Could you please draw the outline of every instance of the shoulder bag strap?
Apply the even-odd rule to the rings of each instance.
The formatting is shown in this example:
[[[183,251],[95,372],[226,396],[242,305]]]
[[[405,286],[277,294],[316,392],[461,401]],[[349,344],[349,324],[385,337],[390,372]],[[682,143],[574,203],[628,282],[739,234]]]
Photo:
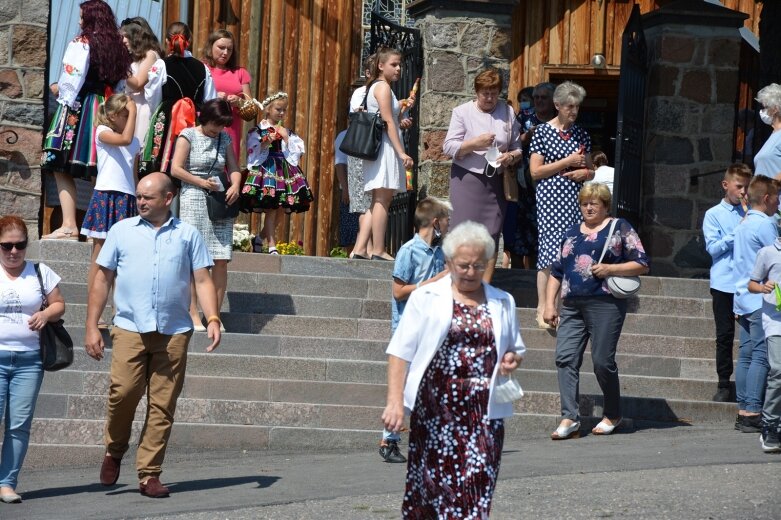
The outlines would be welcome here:
[[[366,92],[362,103],[364,110],[368,112],[368,96],[371,88],[378,80],[373,80],[372,82],[368,84],[366,88]]]
[[[598,262],[596,263],[601,263],[607,251],[610,242],[610,238],[611,238],[613,234],[617,223],[617,219],[613,218],[611,222],[608,234],[606,238],[605,244]]]
[[[39,283],[41,292],[41,297],[42,301],[41,310],[43,310],[48,307],[48,300],[46,296],[39,263],[35,262],[34,266]]]
[[[218,140],[216,148],[216,152],[215,157],[211,165],[207,174],[207,178],[209,177],[215,164],[219,157],[221,142],[222,130],[218,135]],[[208,193],[210,191],[205,189],[203,190]],[[219,173],[218,175],[221,179],[222,181],[222,177]]]

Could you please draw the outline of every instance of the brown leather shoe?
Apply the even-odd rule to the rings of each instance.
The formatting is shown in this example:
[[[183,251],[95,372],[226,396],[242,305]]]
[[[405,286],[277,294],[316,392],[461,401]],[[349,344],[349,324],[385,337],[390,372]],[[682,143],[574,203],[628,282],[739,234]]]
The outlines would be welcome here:
[[[100,472],[100,481],[103,486],[111,486],[117,483],[120,474],[121,458],[116,458],[109,455],[105,455]]]
[[[145,496],[153,498],[159,498],[168,497],[170,493],[169,489],[163,485],[157,477],[151,477],[144,483],[140,483],[139,486],[140,493]]]

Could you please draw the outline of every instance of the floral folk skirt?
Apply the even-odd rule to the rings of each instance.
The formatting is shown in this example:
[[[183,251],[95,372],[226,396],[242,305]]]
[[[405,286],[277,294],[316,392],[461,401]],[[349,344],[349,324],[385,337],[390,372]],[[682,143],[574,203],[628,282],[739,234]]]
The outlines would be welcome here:
[[[100,239],[105,239],[110,228],[118,222],[126,218],[132,217],[138,214],[135,196],[117,191],[104,191],[94,190],[80,232],[84,236]]]
[[[406,486],[402,510],[403,519],[488,519],[493,495],[498,475],[504,438],[503,419],[491,420],[487,418],[490,382],[498,357],[489,313],[486,304],[474,309],[454,301],[453,318],[448,336],[433,358],[422,379],[410,421],[411,426]]]
[[[246,212],[283,207],[287,213],[297,213],[307,211],[313,199],[311,190],[301,169],[288,163],[281,153],[272,151],[258,170],[250,170],[241,192],[240,203],[241,210]]]
[[[64,172],[78,178],[89,180],[97,175],[97,151],[95,146],[94,125],[99,106],[104,100],[104,96],[96,93],[87,93],[78,95],[73,108],[58,103],[45,138],[41,163],[41,168],[46,171]]]

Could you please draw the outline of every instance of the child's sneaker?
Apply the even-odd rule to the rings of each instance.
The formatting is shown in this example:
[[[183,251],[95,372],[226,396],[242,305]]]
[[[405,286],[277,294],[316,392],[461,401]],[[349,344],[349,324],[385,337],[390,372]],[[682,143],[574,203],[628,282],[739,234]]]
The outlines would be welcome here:
[[[775,427],[770,428],[765,426],[760,436],[761,447],[765,453],[770,453],[781,452],[781,442],[779,439],[779,433]]]

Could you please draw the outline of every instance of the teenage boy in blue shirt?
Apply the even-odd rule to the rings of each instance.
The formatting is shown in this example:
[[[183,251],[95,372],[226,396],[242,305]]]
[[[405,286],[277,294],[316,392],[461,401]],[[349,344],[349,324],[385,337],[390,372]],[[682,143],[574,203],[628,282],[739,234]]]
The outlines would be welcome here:
[[[703,227],[706,249],[712,258],[712,266],[710,272],[710,291],[712,298],[712,307],[716,330],[716,369],[718,377],[718,388],[713,400],[719,402],[728,402],[734,399],[731,389],[730,379],[733,371],[733,346],[735,331],[735,322],[733,308],[733,300],[735,288],[735,279],[733,257],[734,231],[745,215],[747,210],[746,191],[752,176],[748,166],[740,163],[729,166],[721,182],[725,195],[721,201],[705,213]]]
[[[415,213],[414,222],[417,232],[412,239],[401,246],[396,255],[393,273],[392,296],[392,314],[391,329],[393,333],[398,325],[400,318],[410,294],[418,287],[438,280],[447,274],[444,254],[440,246],[441,238],[448,232],[450,203],[430,197],[418,202]],[[398,449],[399,433],[384,430],[379,450],[380,455],[387,462],[396,463],[407,462],[405,458]]]
[[[774,216],[778,210],[778,182],[765,176],[754,176],[748,188],[748,200],[751,207],[743,221],[735,228],[734,249],[734,264],[736,275],[736,283],[733,310],[738,317],[740,341],[738,362],[735,371],[736,392],[739,410],[735,428],[746,433],[757,433],[761,431],[761,416],[768,370],[767,348],[762,322],[762,295],[749,293],[748,286],[759,250],[774,243],[778,234]]]

